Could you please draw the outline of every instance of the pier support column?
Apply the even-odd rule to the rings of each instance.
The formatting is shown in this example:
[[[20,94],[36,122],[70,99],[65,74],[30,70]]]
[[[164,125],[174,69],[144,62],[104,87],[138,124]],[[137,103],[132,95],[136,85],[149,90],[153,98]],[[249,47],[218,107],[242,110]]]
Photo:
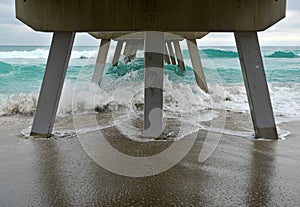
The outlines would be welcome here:
[[[124,48],[124,53],[123,53],[125,57],[124,62],[125,60],[125,63],[131,62],[133,55],[134,49],[134,45],[133,41],[126,41],[125,50]]]
[[[144,50],[144,40],[137,40],[137,50]]]
[[[238,51],[246,89],[253,123],[256,137],[261,138],[278,139],[278,136],[275,122],[270,98],[269,93],[268,87],[265,74],[264,67],[259,44],[257,34],[256,32],[236,32],[235,37]]]
[[[103,74],[106,61],[109,49],[111,41],[110,39],[102,39],[100,45],[99,51],[98,54],[94,71],[92,78],[92,82],[96,84],[100,85],[103,77]]]
[[[125,47],[123,53],[123,54],[125,57],[129,55],[129,51],[130,47],[129,49],[130,44],[129,41],[125,41]]]
[[[164,51],[165,51],[164,55],[164,59],[169,66],[171,63],[169,54],[168,50],[166,46],[166,44],[164,44]]]
[[[46,68],[40,93],[36,111],[31,131],[31,136],[50,137],[52,132],[54,122],[60,98],[67,69],[70,57],[75,35],[75,33],[71,32],[54,32],[53,37],[49,54]]]
[[[163,131],[162,127],[163,107],[163,82],[164,50],[164,33],[158,32],[145,32],[145,69],[144,76],[145,86],[144,109],[144,136],[151,137],[158,137]]]
[[[139,46],[138,43],[138,41],[134,41],[133,43],[132,52],[130,55],[130,59],[132,60],[136,58],[137,51]]]
[[[174,51],[172,45],[170,41],[167,41],[167,46],[168,48],[171,61],[172,64],[175,65],[176,65],[176,61]]]
[[[199,87],[206,92],[208,92],[208,88],[203,70],[199,52],[197,44],[196,39],[188,40],[187,39],[187,43],[190,55],[191,60],[195,75],[196,79],[196,81]]]
[[[185,67],[182,54],[181,49],[179,42],[180,41],[175,41],[173,42],[176,56],[177,60],[177,62],[182,71],[185,71]]]
[[[120,60],[121,51],[123,47],[123,41],[118,41],[117,44],[113,58],[112,63],[113,66],[118,66],[119,58]]]

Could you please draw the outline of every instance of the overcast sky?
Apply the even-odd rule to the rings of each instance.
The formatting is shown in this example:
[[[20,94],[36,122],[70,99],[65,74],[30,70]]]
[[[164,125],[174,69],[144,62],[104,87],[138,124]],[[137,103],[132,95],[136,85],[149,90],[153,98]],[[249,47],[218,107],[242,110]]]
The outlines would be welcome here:
[[[0,45],[50,45],[52,35],[49,33],[36,32],[15,18],[14,1],[16,0],[0,0]],[[285,45],[290,46],[300,46],[300,0],[288,0],[288,9],[286,18],[274,26],[263,32],[258,33],[261,45],[268,45],[281,46]],[[211,46],[220,46],[229,45],[231,46],[235,45],[234,38],[232,33],[211,33],[198,42],[202,45]],[[86,34],[78,34],[75,41],[75,45],[98,45],[98,41]]]

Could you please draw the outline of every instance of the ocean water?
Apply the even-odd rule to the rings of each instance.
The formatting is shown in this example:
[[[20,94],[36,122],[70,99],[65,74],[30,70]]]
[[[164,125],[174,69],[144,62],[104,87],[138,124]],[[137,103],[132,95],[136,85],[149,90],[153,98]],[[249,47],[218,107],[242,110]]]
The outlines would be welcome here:
[[[183,48],[183,57],[186,64],[186,72],[182,72],[178,66],[164,64],[164,119],[178,118],[181,122],[180,138],[204,126],[203,122],[211,121],[220,115],[220,111],[249,114],[249,109],[237,52],[235,47],[201,47],[199,50],[210,92],[208,95],[197,87],[187,48]],[[74,46],[58,111],[58,117],[73,116],[77,114],[93,114],[97,108],[97,113],[112,113],[113,117],[112,125],[117,125],[126,135],[131,136],[142,131],[132,124],[135,119],[142,120],[143,88],[144,70],[143,51],[138,51],[137,58],[127,64],[121,60],[118,67],[111,67],[112,50],[110,50],[102,83],[99,87],[90,83],[92,74],[95,64],[98,47],[88,46]],[[0,118],[11,116],[27,116],[32,117],[35,111],[47,59],[49,47],[39,46],[0,46]],[[300,47],[262,47],[263,58],[276,121],[278,123],[296,120],[300,120]],[[251,137],[253,133],[250,125],[245,131],[241,130],[234,132],[246,137]],[[29,128],[31,123],[27,123]]]

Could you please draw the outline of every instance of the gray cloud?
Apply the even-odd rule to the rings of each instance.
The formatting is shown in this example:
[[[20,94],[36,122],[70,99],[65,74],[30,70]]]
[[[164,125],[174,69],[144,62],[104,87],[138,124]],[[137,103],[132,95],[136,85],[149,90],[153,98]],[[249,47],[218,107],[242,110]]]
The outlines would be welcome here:
[[[300,1],[298,0],[287,0],[287,9],[290,10],[300,10]]]

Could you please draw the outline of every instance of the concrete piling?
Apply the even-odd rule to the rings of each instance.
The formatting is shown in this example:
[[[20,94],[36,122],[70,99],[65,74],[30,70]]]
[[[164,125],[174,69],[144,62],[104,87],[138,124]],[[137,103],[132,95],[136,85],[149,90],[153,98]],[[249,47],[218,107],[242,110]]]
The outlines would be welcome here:
[[[99,51],[98,54],[94,71],[92,78],[92,82],[96,84],[100,85],[103,77],[103,74],[106,61],[109,49],[111,41],[110,39],[102,39],[100,45]]]
[[[239,55],[243,76],[248,98],[251,114],[252,119],[256,137],[261,138],[278,139],[278,136],[275,122],[267,83],[265,74],[264,67],[259,44],[257,34],[256,32],[236,32],[235,37]]]
[[[181,49],[179,42],[180,41],[175,41],[173,42],[176,56],[177,60],[177,62],[182,71],[185,71],[185,65],[184,63],[182,54]]]
[[[126,41],[126,43],[123,55],[125,56],[124,59],[124,60],[126,63],[131,62],[132,59],[134,55],[133,52],[134,54],[134,44],[132,40],[128,41]]]
[[[138,50],[138,46],[139,46],[137,41],[134,41],[133,43],[132,52],[130,56],[131,61],[132,60],[136,58],[137,50]]]
[[[206,81],[205,75],[204,74],[203,69],[197,44],[196,39],[189,39],[191,40],[187,40],[187,43],[190,55],[191,60],[195,75],[196,79],[196,81],[199,87],[206,92],[208,92],[208,87]]]
[[[112,63],[113,66],[118,66],[118,64],[120,57],[123,46],[123,41],[117,41],[117,44],[113,58]]]
[[[31,136],[47,137],[51,136],[53,126],[59,102],[63,86],[68,65],[70,57],[75,35],[75,33],[71,32],[54,32],[53,37],[47,63],[43,81],[40,93],[36,111],[31,131]]]
[[[144,83],[145,87],[144,104],[144,136],[149,137],[158,137],[162,133],[163,99],[163,85],[164,47],[164,33],[158,32],[145,32],[145,60]]]
[[[167,45],[171,61],[172,64],[175,65],[176,65],[176,61],[174,51],[172,45],[170,41],[167,41]]]
[[[169,52],[166,46],[166,44],[164,44],[164,52],[165,50],[164,57],[165,61],[169,66],[171,64]]]

